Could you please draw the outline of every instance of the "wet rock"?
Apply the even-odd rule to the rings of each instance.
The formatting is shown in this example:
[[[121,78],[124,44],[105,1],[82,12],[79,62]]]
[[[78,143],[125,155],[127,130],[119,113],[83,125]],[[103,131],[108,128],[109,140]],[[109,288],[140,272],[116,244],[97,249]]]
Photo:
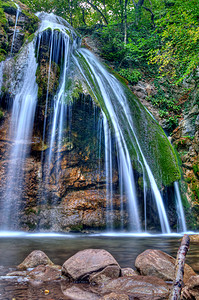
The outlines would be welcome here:
[[[141,275],[152,276],[156,276],[164,280],[169,281],[173,281],[174,277],[175,265],[175,258],[159,250],[149,249],[142,253],[136,258],[135,265],[137,269],[140,273]],[[186,264],[185,263],[184,276],[184,282],[186,283],[190,277],[196,275],[192,268]]]
[[[34,268],[40,265],[53,265],[53,263],[44,252],[39,250],[34,250],[36,251],[31,252],[20,265],[17,266],[17,269],[20,270],[27,270],[29,268]]]
[[[102,284],[102,283],[107,281],[108,280],[118,278],[120,275],[120,268],[117,268],[119,267],[114,265],[112,266],[108,266],[101,271],[90,275],[89,278],[89,282],[93,284]]]
[[[73,285],[68,287],[63,284],[61,285],[62,291],[62,293],[67,297],[69,297],[66,299],[77,300],[96,300],[100,298],[99,296],[92,292],[88,291],[88,287],[86,290],[78,286]]]
[[[103,278],[105,276],[112,276],[109,278],[117,278],[120,273],[120,267],[117,262],[111,254],[106,251],[102,249],[88,249],[86,250],[80,251],[70,258],[63,264],[62,269],[62,275],[63,275],[73,281],[88,281],[90,280],[94,282],[96,280],[98,283],[99,278]],[[104,271],[105,273],[103,274],[103,269],[107,268],[108,266],[113,268],[109,268]],[[99,275],[94,276],[94,273],[100,272],[98,271],[102,272],[97,274]]]
[[[168,299],[169,290],[167,286],[163,280],[156,277],[150,276],[141,276],[137,275],[139,276],[129,277],[123,277],[109,281],[108,283],[103,285],[100,289],[102,294],[106,294],[114,292],[114,293],[127,295],[131,297],[136,297],[139,299]]]
[[[182,291],[181,298],[182,299],[188,299],[186,300],[195,299],[199,299],[199,275],[197,276],[192,276],[188,281]]]
[[[123,294],[119,294],[112,292],[114,293],[111,293],[102,297],[102,298],[99,299],[101,300],[129,300],[129,297],[127,295]]]
[[[127,276],[134,276],[139,274],[134,270],[131,268],[122,268],[121,271],[121,275],[122,277]]]
[[[27,274],[30,279],[31,277],[31,279],[44,282],[57,280],[60,279],[61,275],[61,270],[54,266],[50,266],[46,265],[47,266],[41,265],[35,268]]]

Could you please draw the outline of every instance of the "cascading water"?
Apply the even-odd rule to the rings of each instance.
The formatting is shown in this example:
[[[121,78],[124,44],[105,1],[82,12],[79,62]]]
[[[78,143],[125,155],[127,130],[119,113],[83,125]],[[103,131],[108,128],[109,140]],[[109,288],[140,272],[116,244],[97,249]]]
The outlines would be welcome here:
[[[16,3],[15,4],[17,8],[16,12],[16,16],[15,25],[13,36],[11,48],[11,54],[12,56],[14,44],[17,30],[17,24],[20,12],[21,12],[20,6]]]
[[[131,230],[138,231],[138,233],[141,229],[138,213],[136,191],[133,171],[131,165],[131,161],[119,119],[126,119],[126,125],[132,138],[135,142],[149,179],[151,187],[156,203],[162,230],[162,232],[169,233],[170,229],[162,198],[152,173],[142,151],[133,127],[133,122],[124,91],[119,83],[111,74],[107,72],[91,53],[88,50],[82,49],[78,51],[85,59],[89,67],[90,73],[99,89],[110,119],[114,129],[119,152],[119,158],[122,169],[122,173],[120,176],[123,180],[125,191],[129,200],[129,204],[131,213],[131,220],[135,220],[135,224],[132,225]],[[109,149],[107,152],[111,152],[110,147],[111,142],[108,133],[106,133],[105,147]],[[112,160],[109,160],[106,167],[107,181],[110,182],[109,166]],[[90,88],[92,88],[85,74],[84,77]],[[77,61],[77,64],[83,74],[85,72]],[[96,93],[93,89],[94,95]],[[105,131],[108,131],[106,127]]]
[[[67,158],[65,152],[70,153],[72,148],[71,133],[73,116],[72,111],[72,95],[73,87],[70,82],[72,78],[82,79],[84,84],[96,103],[102,110],[98,121],[97,114],[100,110],[94,106],[94,130],[98,139],[95,156],[97,160],[96,171],[98,177],[105,175],[106,203],[105,217],[107,231],[113,231],[115,227],[114,207],[116,194],[119,194],[118,200],[120,207],[119,218],[121,223],[116,227],[122,230],[128,230],[139,233],[148,230],[148,213],[150,205],[158,212],[159,223],[162,233],[171,233],[165,206],[155,178],[152,172],[146,153],[143,148],[143,142],[140,138],[140,133],[136,126],[137,121],[134,117],[124,88],[116,78],[106,70],[90,51],[83,49],[78,49],[79,38],[68,23],[62,19],[52,14],[38,13],[41,23],[34,40],[28,45],[29,52],[21,90],[16,96],[13,103],[12,115],[10,127],[10,138],[13,142],[7,173],[6,190],[2,198],[6,199],[3,209],[4,219],[4,229],[13,228],[9,222],[13,209],[16,214],[16,224],[18,221],[20,203],[14,199],[17,193],[17,199],[22,198],[25,181],[23,170],[24,170],[31,143],[36,106],[43,106],[42,143],[41,159],[42,173],[40,185],[42,205],[49,205],[49,188],[52,184],[59,194],[63,194],[59,185],[62,160],[70,160],[69,153]],[[45,103],[38,104],[40,91],[36,82],[36,74],[44,68],[47,75],[46,86]],[[187,231],[177,183],[174,183],[176,194],[180,230]],[[57,223],[49,209],[49,216],[51,229]],[[103,184],[103,180],[98,178],[98,189],[99,195]],[[149,114],[144,110],[144,115],[155,123]],[[127,225],[125,210],[128,210],[128,225]],[[138,188],[138,177],[142,179]],[[60,78],[56,86],[56,76]],[[155,204],[149,204],[149,198]],[[53,169],[55,174],[52,178]],[[141,197],[143,203],[139,202]],[[137,109],[141,109],[138,104]]]
[[[20,201],[19,201],[22,196],[24,181],[24,171],[27,155],[28,155],[32,136],[32,132],[38,92],[35,75],[37,67],[36,59],[35,58],[34,46],[33,42],[28,45],[28,54],[27,65],[24,74],[22,85],[14,100],[13,104],[10,128],[9,138],[12,142],[10,154],[10,162],[7,168],[7,177],[5,193],[3,196],[4,201],[4,205],[2,209],[3,213],[3,229],[10,229],[14,226],[11,223],[11,214],[15,216],[15,227],[18,222]]]
[[[3,73],[4,65],[4,61],[3,61],[1,62],[0,63],[0,90],[1,92],[1,88],[3,83]]]

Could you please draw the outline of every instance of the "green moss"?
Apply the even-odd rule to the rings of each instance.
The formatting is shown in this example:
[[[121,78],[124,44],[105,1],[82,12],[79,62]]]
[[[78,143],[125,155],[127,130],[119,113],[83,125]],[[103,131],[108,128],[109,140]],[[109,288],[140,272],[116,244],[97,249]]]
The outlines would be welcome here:
[[[31,13],[23,9],[22,12],[27,18],[28,16],[29,21],[26,23],[25,28],[30,34],[32,34],[38,29],[38,25],[40,21],[38,17]]]
[[[81,224],[76,224],[78,225],[74,225],[70,226],[70,230],[74,232],[79,232],[83,230],[83,225]]]
[[[5,26],[7,24],[7,20],[5,15],[4,10],[2,6],[2,1],[0,1],[0,26],[1,24],[0,28],[1,26]]]
[[[4,118],[4,114],[2,110],[0,108],[0,121]]]
[[[80,94],[83,93],[83,89],[82,85],[80,81],[79,81],[75,83],[75,87],[73,88],[72,95],[71,93],[72,98],[79,99]]]

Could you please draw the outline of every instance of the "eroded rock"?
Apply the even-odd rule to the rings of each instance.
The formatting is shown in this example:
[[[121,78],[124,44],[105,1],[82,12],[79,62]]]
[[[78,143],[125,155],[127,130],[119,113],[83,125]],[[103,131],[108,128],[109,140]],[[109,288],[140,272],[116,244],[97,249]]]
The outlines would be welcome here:
[[[111,254],[105,250],[101,249],[88,249],[86,250],[80,251],[74,255],[65,262],[62,267],[62,275],[63,275],[72,281],[88,281],[97,282],[101,280],[105,277],[116,278],[120,275],[120,266]],[[104,269],[104,273],[102,272]]]

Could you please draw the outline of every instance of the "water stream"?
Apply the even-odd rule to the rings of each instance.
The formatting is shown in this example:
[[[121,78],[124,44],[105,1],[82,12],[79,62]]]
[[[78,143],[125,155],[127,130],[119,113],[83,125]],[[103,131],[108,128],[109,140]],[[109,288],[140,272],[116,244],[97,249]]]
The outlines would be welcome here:
[[[16,16],[15,25],[13,36],[11,48],[11,54],[12,56],[14,44],[17,31],[17,24],[20,12],[21,12],[20,6],[16,3],[15,4],[17,8],[16,12]]]

